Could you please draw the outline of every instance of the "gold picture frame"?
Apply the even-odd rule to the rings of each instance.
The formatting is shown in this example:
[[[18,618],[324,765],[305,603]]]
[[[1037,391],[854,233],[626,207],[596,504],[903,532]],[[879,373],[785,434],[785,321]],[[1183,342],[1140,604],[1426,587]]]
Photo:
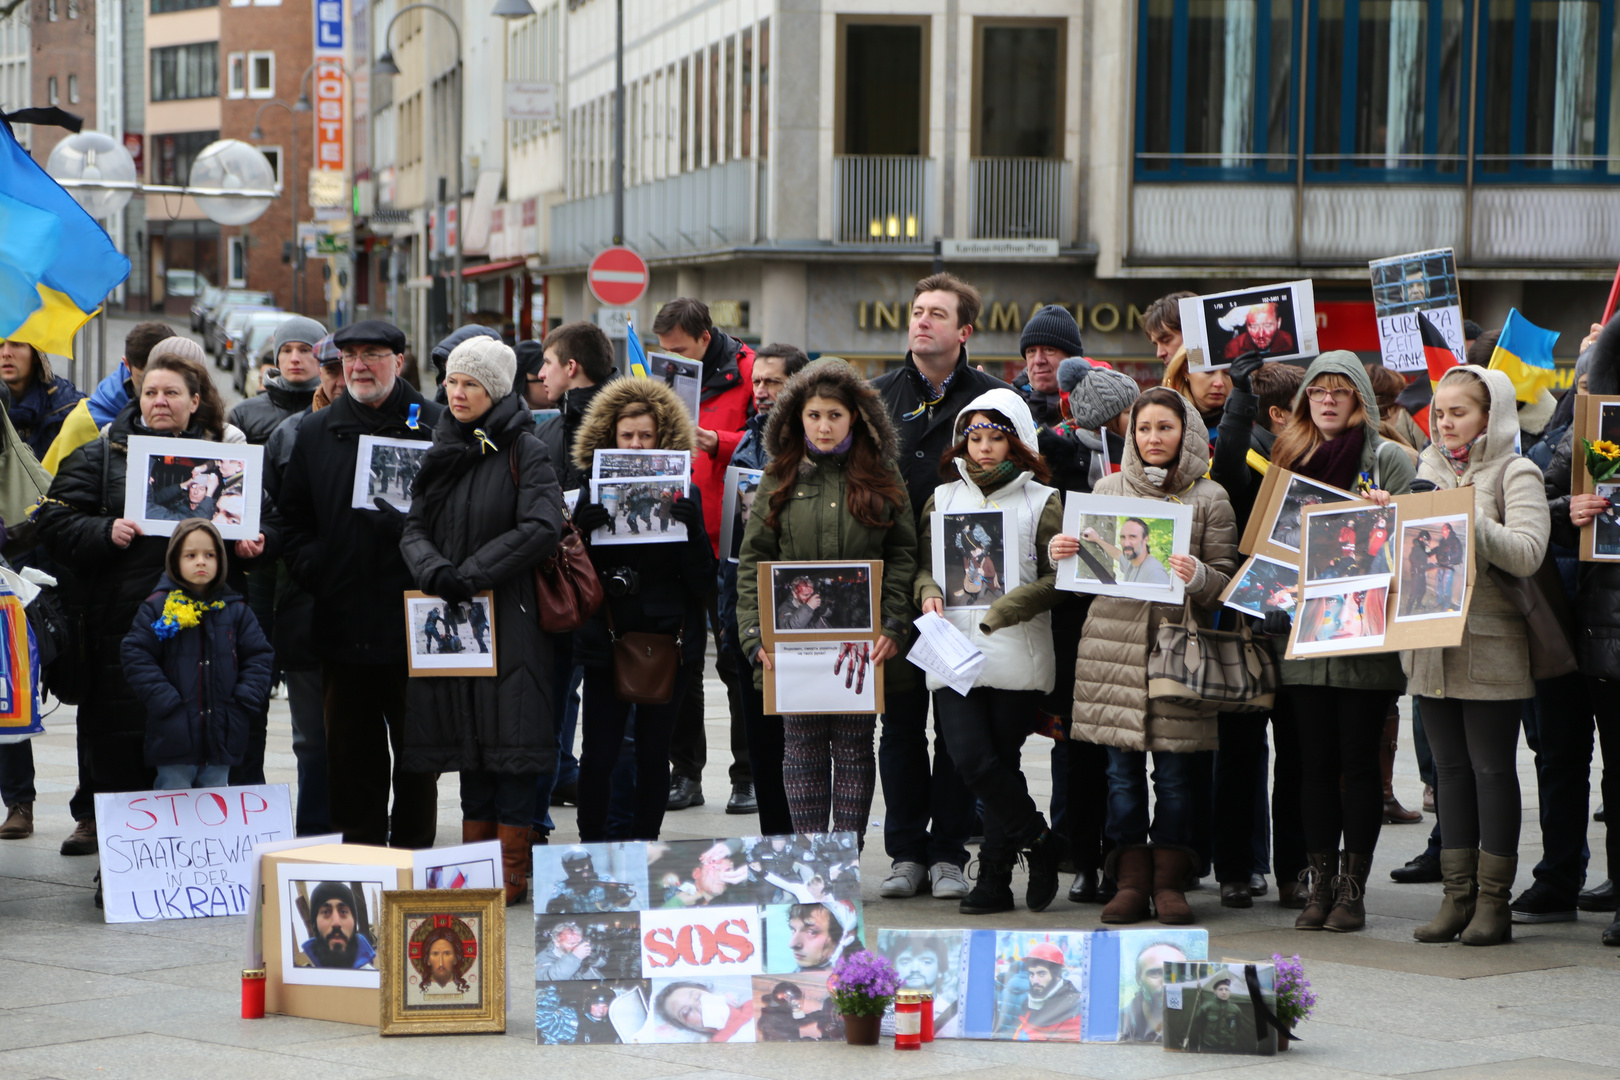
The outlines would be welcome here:
[[[505,894],[500,888],[471,890],[399,890],[383,892],[378,962],[381,984],[379,1028],[381,1036],[504,1033],[506,1028]]]

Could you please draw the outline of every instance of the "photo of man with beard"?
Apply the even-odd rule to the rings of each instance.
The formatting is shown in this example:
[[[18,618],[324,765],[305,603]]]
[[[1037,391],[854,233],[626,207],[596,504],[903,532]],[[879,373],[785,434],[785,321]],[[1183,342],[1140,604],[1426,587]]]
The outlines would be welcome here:
[[[309,895],[307,925],[314,933],[300,945],[300,953],[309,963],[298,965],[348,970],[376,970],[376,953],[369,936],[369,925],[350,885],[342,882],[325,881],[317,884]]]
[[[1021,962],[1028,981],[1027,997],[1011,1038],[1015,1041],[1081,1041],[1082,999],[1079,989],[1066,978],[1066,963],[1062,950],[1051,943],[1042,943],[1033,947]]]

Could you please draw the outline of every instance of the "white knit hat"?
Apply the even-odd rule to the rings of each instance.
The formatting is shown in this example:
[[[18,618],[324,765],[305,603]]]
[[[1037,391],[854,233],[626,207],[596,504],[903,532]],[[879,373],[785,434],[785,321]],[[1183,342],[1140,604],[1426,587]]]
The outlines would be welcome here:
[[[176,335],[162,340],[152,347],[148,356],[148,364],[162,356],[174,356],[206,367],[206,356],[202,346],[193,340],[179,335]]]
[[[517,362],[514,350],[498,339],[480,336],[466,339],[451,352],[446,365],[446,376],[457,373],[465,374],[480,383],[492,399],[499,400],[512,391],[517,369]]]

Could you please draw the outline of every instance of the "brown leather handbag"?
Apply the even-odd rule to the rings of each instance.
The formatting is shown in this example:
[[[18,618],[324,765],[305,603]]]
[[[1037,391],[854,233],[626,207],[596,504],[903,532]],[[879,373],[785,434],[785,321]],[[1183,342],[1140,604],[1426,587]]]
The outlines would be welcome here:
[[[542,630],[554,633],[565,633],[580,629],[604,602],[603,590],[580,531],[569,518],[564,518],[556,550],[534,567],[535,592]],[[509,460],[514,486],[519,482],[514,452]]]
[[[622,702],[641,705],[667,705],[672,698],[683,645],[683,634],[672,635],[646,632],[617,633],[610,603],[605,610],[612,651],[615,695]]]
[[[1148,698],[1191,709],[1212,706],[1224,712],[1260,712],[1272,709],[1278,684],[1275,663],[1268,649],[1254,641],[1247,618],[1242,621],[1238,632],[1218,631],[1197,625],[1190,599],[1184,602],[1184,619],[1180,624],[1161,619],[1147,662]]]

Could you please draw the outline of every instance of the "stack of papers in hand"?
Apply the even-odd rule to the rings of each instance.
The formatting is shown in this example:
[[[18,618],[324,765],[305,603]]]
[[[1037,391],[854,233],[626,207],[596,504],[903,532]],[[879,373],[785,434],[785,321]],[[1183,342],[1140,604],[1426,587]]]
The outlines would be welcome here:
[[[910,661],[926,672],[938,677],[964,697],[973,687],[977,677],[985,662],[985,657],[962,632],[940,615],[930,612],[922,615],[914,622],[919,636],[907,655]]]

